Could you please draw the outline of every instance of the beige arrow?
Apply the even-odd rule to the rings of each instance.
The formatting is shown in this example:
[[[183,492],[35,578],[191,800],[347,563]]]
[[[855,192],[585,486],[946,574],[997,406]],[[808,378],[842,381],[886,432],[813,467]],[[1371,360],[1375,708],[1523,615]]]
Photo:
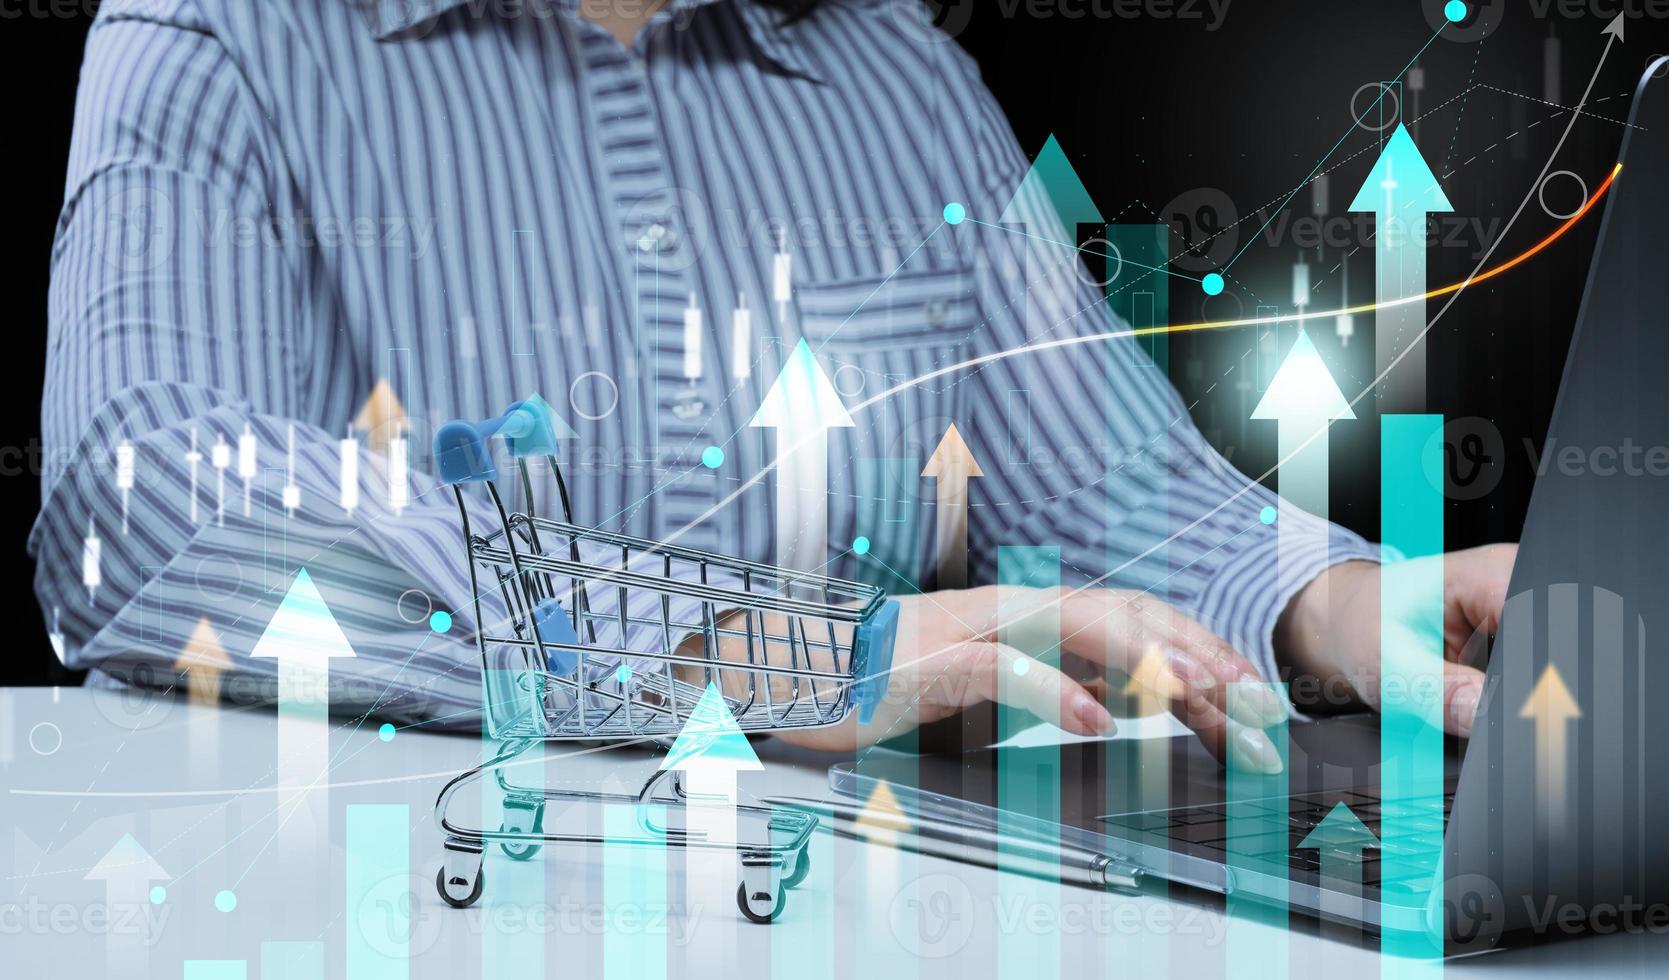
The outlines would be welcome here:
[[[1567,747],[1568,723],[1583,714],[1555,666],[1549,663],[1519,713],[1520,718],[1532,720],[1535,726],[1536,788],[1538,809],[1550,831],[1562,832],[1566,820],[1569,789],[1567,782]]]
[[[1171,668],[1157,646],[1150,646],[1131,672],[1122,692],[1126,697],[1136,699],[1139,713],[1144,716],[1158,713],[1168,708],[1171,701],[1178,699],[1187,691],[1182,681]]]
[[[888,783],[881,780],[854,822],[864,829],[863,836],[867,839],[886,846],[896,846],[900,836],[910,828],[910,824]]]
[[[207,617],[199,619],[174,664],[175,669],[186,674],[188,701],[193,704],[216,705],[221,701],[221,678],[232,662]]]
[[[404,408],[387,379],[378,380],[352,425],[354,429],[365,432],[367,447],[377,453],[386,455],[392,442],[406,428],[407,418]]]
[[[936,543],[938,559],[938,589],[964,589],[968,582],[968,480],[984,476],[982,470],[953,422],[949,427],[921,473],[921,477],[936,480]]]

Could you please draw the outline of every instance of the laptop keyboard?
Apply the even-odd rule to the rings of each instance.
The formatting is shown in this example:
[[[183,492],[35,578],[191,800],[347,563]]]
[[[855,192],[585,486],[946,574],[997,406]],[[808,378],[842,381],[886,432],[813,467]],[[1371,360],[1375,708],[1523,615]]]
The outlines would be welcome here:
[[[1455,796],[1452,791],[1438,797],[1383,803],[1378,797],[1358,792],[1333,792],[1272,799],[1107,816],[1100,819],[1129,830],[1186,843],[1190,852],[1218,851],[1231,863],[1236,856],[1274,863],[1284,857],[1293,880],[1318,881],[1325,869],[1337,866],[1337,857],[1360,863],[1362,886],[1377,889],[1382,885],[1382,857],[1388,853],[1399,859],[1393,864],[1409,877],[1426,878],[1441,863],[1444,827]],[[1340,801],[1345,803],[1374,836],[1378,844],[1363,849],[1359,841],[1342,840],[1325,854],[1315,846],[1300,846]],[[1398,836],[1388,840],[1382,837],[1383,818],[1390,814]],[[1230,812],[1235,816],[1235,833],[1231,836]]]

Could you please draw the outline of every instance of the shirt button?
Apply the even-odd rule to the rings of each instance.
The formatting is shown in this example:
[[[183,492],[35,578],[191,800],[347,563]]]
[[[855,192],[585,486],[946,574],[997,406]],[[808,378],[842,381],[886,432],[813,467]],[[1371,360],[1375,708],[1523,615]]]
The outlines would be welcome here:
[[[646,254],[653,252],[659,252],[664,253],[670,251],[676,243],[676,233],[670,228],[658,222],[652,224],[645,229],[637,244],[640,251]]]

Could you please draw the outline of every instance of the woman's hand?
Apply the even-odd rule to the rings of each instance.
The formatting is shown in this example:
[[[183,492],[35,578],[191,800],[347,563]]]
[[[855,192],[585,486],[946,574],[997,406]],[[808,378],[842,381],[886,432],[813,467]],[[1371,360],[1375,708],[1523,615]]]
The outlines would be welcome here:
[[[1468,644],[1475,636],[1493,634],[1499,623],[1517,550],[1515,545],[1496,545],[1382,566],[1356,561],[1332,567],[1303,589],[1290,605],[1277,631],[1277,651],[1285,666],[1292,668],[1293,697],[1301,710],[1333,711],[1362,705],[1377,710],[1415,711],[1436,718],[1435,698],[1442,695],[1441,715],[1446,731],[1469,737],[1484,678],[1479,668],[1464,662]],[[1443,598],[1440,618],[1435,607],[1394,610],[1392,662],[1407,657],[1406,676],[1387,677],[1381,655],[1381,588],[1383,575],[1402,575],[1420,592],[1435,583],[1440,573]],[[1443,649],[1441,685],[1421,659],[1422,651]]]
[[[953,715],[982,701],[1003,701],[1079,735],[1110,735],[1116,724],[1102,701],[1113,677],[1129,676],[1157,702],[1167,706],[1221,758],[1233,751],[1238,764],[1259,772],[1280,771],[1280,757],[1262,729],[1287,717],[1283,702],[1262,681],[1253,667],[1218,636],[1161,601],[1136,592],[1096,589],[1082,591],[989,587],[900,597],[901,615],[890,685],[870,724],[860,727],[852,717],[837,727],[781,733],[786,742],[821,750],[847,751]],[[1058,617],[1061,667],[1052,666],[998,640],[1000,623],[1003,638],[1030,633],[1038,635],[1040,651],[1052,646]]]

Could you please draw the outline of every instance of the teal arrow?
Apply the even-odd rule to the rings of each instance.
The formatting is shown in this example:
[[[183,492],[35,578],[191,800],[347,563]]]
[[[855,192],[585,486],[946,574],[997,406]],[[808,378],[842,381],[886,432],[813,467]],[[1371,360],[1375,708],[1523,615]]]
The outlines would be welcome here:
[[[1104,224],[1104,219],[1082,181],[1055,137],[1050,135],[1020,183],[998,220],[1005,224],[1015,223],[1028,225],[1032,234],[1046,234],[1038,225],[1044,223],[1037,206],[1046,201],[1065,227],[1072,244],[1077,244],[1076,227],[1082,223]]]
[[[559,450],[558,442],[579,438],[577,433],[538,393],[532,393],[509,412],[500,431],[513,455],[519,457],[538,455],[556,455]]]
[[[1426,324],[1424,301],[1385,305],[1427,292],[1426,222],[1428,214],[1453,212],[1453,208],[1406,128],[1400,124],[1386,142],[1374,166],[1349,208],[1354,212],[1370,212],[1376,214],[1376,318],[1376,376],[1381,378],[1376,389],[1383,411],[1418,411],[1424,408],[1426,380],[1424,349],[1415,344]]]
[[[1363,877],[1364,850],[1380,847],[1380,842],[1347,805],[1340,801],[1297,846],[1294,850],[1316,850],[1325,887],[1321,894],[1322,911],[1324,915],[1343,922],[1364,922]],[[1395,968],[1384,971],[1387,976],[1403,972]]]
[[[1336,882],[1351,882],[1356,895],[1361,895],[1363,853],[1366,849],[1379,847],[1379,840],[1361,821],[1345,803],[1339,802],[1327,815],[1296,847],[1302,850],[1317,849],[1323,878]]]
[[[1036,336],[1079,308],[1060,299],[1074,295],[1082,259],[1079,226],[1089,222],[1104,230],[1105,220],[1056,138],[1049,136],[999,216],[998,227],[1020,237],[1018,250],[1004,250],[1002,254],[1010,259],[1000,269],[1005,278],[1024,277],[1010,291],[1021,296],[1022,324],[1027,336]],[[1022,390],[1044,382],[1029,358],[1017,368]],[[1010,431],[1030,432],[1029,399],[1021,402],[1028,407],[1025,415],[1008,417]]]
[[[760,770],[764,768],[716,686],[709,683],[660,766],[661,771],[723,771]]]

